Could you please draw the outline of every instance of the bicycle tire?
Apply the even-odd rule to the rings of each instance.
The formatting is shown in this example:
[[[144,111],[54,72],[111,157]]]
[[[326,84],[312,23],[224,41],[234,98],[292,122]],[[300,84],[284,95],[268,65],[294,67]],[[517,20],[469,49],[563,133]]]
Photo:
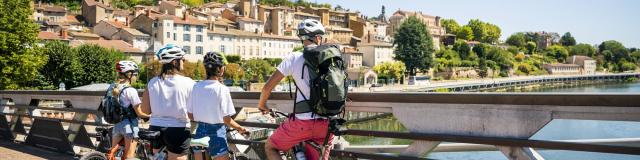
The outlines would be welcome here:
[[[79,160],[106,160],[108,159],[105,154],[97,151],[92,151],[82,155]]]

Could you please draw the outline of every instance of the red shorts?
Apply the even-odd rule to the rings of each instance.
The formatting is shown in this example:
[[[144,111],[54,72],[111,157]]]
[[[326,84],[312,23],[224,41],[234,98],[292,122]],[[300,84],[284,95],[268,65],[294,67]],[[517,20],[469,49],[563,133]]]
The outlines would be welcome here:
[[[320,145],[324,144],[324,140],[328,131],[328,120],[324,119],[306,120],[293,119],[289,118],[289,119],[281,124],[279,128],[276,129],[269,139],[270,139],[272,145],[277,149],[281,151],[287,151],[299,143],[304,141],[311,140]],[[319,160],[319,155],[318,151],[309,145],[305,145],[305,154],[308,160]],[[323,159],[328,159],[330,150],[333,146],[329,144],[330,148],[329,149],[325,149],[325,153]],[[331,144],[334,136],[330,135],[328,143]]]

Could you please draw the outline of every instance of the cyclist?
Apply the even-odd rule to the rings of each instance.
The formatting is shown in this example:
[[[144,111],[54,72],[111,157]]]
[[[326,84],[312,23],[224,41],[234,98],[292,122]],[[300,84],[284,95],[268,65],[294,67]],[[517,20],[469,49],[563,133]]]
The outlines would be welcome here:
[[[246,129],[241,126],[230,117],[236,114],[229,90],[221,81],[225,70],[226,60],[224,56],[215,52],[208,52],[204,57],[203,63],[206,71],[207,79],[199,82],[194,85],[191,95],[187,103],[187,107],[189,115],[192,119],[198,123],[196,132],[194,138],[210,137],[208,150],[213,159],[218,160],[227,160],[229,159],[226,135],[227,129],[226,125],[242,133],[246,132]]]
[[[135,150],[137,143],[134,139],[138,137],[138,117],[142,118],[146,118],[149,116],[141,112],[141,101],[135,88],[129,86],[136,81],[139,70],[138,66],[135,62],[129,61],[119,61],[116,65],[116,70],[118,74],[118,78],[116,83],[110,86],[109,90],[112,90],[112,96],[118,96],[119,102],[123,108],[123,120],[114,125],[112,133],[112,151],[117,151],[120,142],[124,139],[124,153],[122,159],[134,158],[135,154]],[[113,153],[108,156],[113,157]]]
[[[171,44],[168,44],[159,50],[156,55],[162,65],[161,74],[150,80],[143,95],[143,110],[147,113],[151,114],[149,130],[156,131],[160,131],[160,136],[158,141],[152,143],[154,149],[154,153],[156,153],[165,145],[168,152],[168,160],[187,159],[186,154],[189,148],[190,136],[190,127],[186,106],[187,101],[190,96],[195,81],[190,78],[180,75],[180,71],[184,69],[183,65],[185,52],[180,48]]]
[[[297,113],[284,122],[280,126],[266,142],[265,149],[268,159],[272,160],[281,159],[278,151],[286,151],[303,141],[311,140],[319,144],[323,143],[328,131],[328,121],[327,117],[322,117],[307,111],[307,113]],[[305,61],[303,54],[299,52],[295,52],[285,59],[278,65],[277,69],[266,83],[262,91],[258,107],[265,115],[270,111],[266,104],[272,90],[285,76],[292,76],[295,83],[297,84],[299,92],[296,93],[296,103],[304,101],[303,97],[310,97],[309,77],[308,70],[303,69]],[[298,25],[298,36],[301,40],[306,50],[315,48],[322,44],[322,37],[325,33],[325,29],[319,21],[311,19],[306,19]],[[306,149],[305,156],[309,159],[315,160],[319,159],[319,154],[317,150],[306,144]],[[325,153],[323,159],[328,159],[328,153],[330,149],[325,149]],[[333,135],[330,135],[328,143],[332,143]],[[301,76],[305,76],[304,80]]]

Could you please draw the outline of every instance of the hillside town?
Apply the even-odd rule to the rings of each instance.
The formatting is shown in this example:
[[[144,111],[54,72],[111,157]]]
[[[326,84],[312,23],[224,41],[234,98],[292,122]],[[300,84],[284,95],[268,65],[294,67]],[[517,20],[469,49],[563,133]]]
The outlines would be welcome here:
[[[75,48],[84,44],[92,44],[122,52],[128,57],[139,63],[152,63],[155,57],[154,53],[167,44],[173,44],[181,47],[186,53],[185,59],[195,64],[202,60],[203,54],[214,51],[237,57],[242,61],[257,59],[282,59],[302,47],[296,32],[296,25],[306,19],[317,19],[328,29],[323,41],[339,46],[349,72],[349,78],[355,86],[383,83],[404,83],[407,77],[405,63],[395,55],[398,45],[394,45],[394,36],[402,24],[410,17],[415,17],[426,26],[434,49],[432,62],[418,74],[429,77],[434,80],[463,79],[489,77],[502,77],[550,74],[595,74],[596,70],[608,72],[602,63],[596,63],[595,55],[587,55],[579,51],[574,52],[569,47],[557,49],[560,37],[557,32],[534,32],[518,33],[511,36],[506,43],[497,39],[500,35],[500,29],[495,25],[475,20],[464,26],[460,26],[453,20],[427,14],[420,11],[397,10],[387,17],[385,5],[381,6],[379,15],[372,17],[340,7],[271,5],[262,3],[256,0],[232,0],[221,3],[214,1],[191,7],[179,1],[163,0],[151,5],[135,5],[123,10],[113,6],[111,0],[82,0],[80,10],[72,11],[63,6],[59,6],[33,1],[33,18],[40,26],[38,37],[42,43],[53,40],[62,41]],[[497,28],[497,34],[484,36],[463,32],[469,27],[478,32],[471,24],[477,23],[489,27]],[[260,75],[250,75],[249,81],[263,82],[268,73]],[[509,40],[518,35],[527,36],[527,41],[516,43]],[[476,51],[478,45],[486,50],[485,57],[479,57],[481,51]],[[502,51],[508,51],[512,55],[500,55]],[[509,56],[505,61],[501,56]]]

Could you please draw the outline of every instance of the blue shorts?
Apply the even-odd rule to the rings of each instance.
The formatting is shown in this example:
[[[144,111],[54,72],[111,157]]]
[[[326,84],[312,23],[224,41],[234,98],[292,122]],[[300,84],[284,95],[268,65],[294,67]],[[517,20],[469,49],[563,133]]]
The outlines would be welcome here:
[[[139,127],[138,126],[138,120],[134,118],[135,119],[124,119],[120,122],[114,125],[113,132],[113,137],[121,137],[129,139],[138,138]]]
[[[229,148],[227,143],[226,132],[227,128],[225,124],[219,123],[221,124],[212,124],[200,122],[198,122],[198,124],[194,138],[197,139],[202,138],[207,136],[210,138],[208,152],[209,150],[209,154],[213,157],[216,157],[221,156],[228,153],[229,152]]]

